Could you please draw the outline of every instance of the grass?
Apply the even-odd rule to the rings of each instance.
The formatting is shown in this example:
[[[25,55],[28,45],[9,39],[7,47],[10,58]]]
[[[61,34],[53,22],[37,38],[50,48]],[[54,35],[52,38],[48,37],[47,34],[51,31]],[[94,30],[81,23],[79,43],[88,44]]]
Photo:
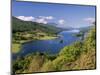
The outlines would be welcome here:
[[[57,38],[57,36],[53,35],[48,35],[45,33],[41,32],[37,32],[36,36],[32,37],[35,39],[40,40],[51,40]]]
[[[57,56],[50,56],[47,54],[40,53],[38,52],[35,54],[31,54],[27,56],[26,56],[23,58],[17,59],[13,65],[13,69],[15,73],[21,73],[36,72],[46,72],[55,71],[72,70],[76,70],[91,69],[96,69],[96,55],[95,55],[96,53],[95,48],[96,44],[95,43],[96,40],[95,37],[96,39],[95,34],[95,27],[93,30],[92,28],[88,35],[83,41],[84,42],[76,42],[71,45],[67,46],[66,46],[62,49],[61,50]],[[41,36],[43,37],[47,36],[46,34],[45,36]]]
[[[43,36],[45,37],[40,37],[39,40],[49,40],[56,39],[58,37],[50,36]]]
[[[20,51],[21,45],[22,44],[14,43],[12,45],[12,53],[18,53]]]
[[[22,44],[30,41],[37,40],[51,40],[57,38],[57,36],[49,36],[43,33],[38,33],[38,35],[36,36],[32,36],[32,35],[27,33],[26,35],[21,35],[25,38],[27,39],[21,39],[19,40],[13,39],[12,48],[12,53],[18,53],[20,51],[21,45]],[[20,37],[22,36],[17,36]],[[15,38],[14,36],[13,38]],[[16,33],[16,35],[17,35],[17,34]],[[42,36],[41,37],[41,35],[42,35]],[[31,38],[30,39],[30,37],[31,37]]]

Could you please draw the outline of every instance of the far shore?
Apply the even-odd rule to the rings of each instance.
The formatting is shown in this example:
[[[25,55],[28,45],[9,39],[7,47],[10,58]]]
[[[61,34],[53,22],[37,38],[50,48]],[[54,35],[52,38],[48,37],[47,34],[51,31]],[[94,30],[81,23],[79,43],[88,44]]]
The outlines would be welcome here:
[[[24,40],[16,41],[16,43],[12,43],[12,53],[16,53],[15,54],[19,52],[20,52],[21,48],[21,45],[28,42],[36,40],[52,40],[57,38],[61,36],[59,35],[57,36],[50,36],[38,37],[39,38],[35,37],[34,38],[33,40]]]

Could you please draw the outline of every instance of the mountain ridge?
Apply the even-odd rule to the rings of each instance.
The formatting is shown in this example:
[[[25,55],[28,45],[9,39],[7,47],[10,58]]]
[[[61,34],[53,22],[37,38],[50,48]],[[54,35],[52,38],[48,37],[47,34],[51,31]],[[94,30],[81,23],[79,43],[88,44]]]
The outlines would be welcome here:
[[[37,30],[37,29],[41,31],[46,33],[50,33],[53,34],[58,33],[64,29],[59,28],[55,26],[44,24],[39,23],[30,21],[24,21],[17,18],[13,16],[12,17],[12,31],[14,32],[18,31],[21,32],[26,31]]]

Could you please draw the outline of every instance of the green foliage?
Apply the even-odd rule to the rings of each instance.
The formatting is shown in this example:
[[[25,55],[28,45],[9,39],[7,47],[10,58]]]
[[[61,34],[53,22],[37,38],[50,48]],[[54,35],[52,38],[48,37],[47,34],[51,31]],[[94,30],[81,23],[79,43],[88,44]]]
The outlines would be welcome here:
[[[86,52],[90,50],[92,50],[96,48],[96,31],[94,26],[88,33],[87,35],[88,35],[85,40],[84,43],[84,49]]]
[[[38,53],[28,55],[23,58],[25,59],[18,59],[13,63],[13,67],[14,71],[18,73],[18,72],[22,73],[25,72],[23,73],[28,72],[43,72],[54,71],[69,70],[75,70],[80,69],[78,70],[85,69],[95,69],[96,67],[96,61],[95,56],[96,58],[95,54],[95,52],[96,54],[95,49],[96,44],[95,46],[96,39],[95,41],[96,37],[95,28],[93,27],[88,33],[86,39],[81,42],[76,42],[68,46],[66,46],[62,49],[61,50],[58,55],[55,56],[51,56],[45,53],[41,53],[37,52]]]
[[[84,34],[81,32],[75,35],[78,37],[80,37]]]
[[[82,51],[81,46],[82,48],[81,42],[75,42],[74,44],[63,48],[59,54],[60,56],[64,56],[67,61],[73,61],[79,56],[81,51]]]
[[[36,30],[44,32],[50,34],[55,34],[61,31],[62,29],[52,26],[38,23],[34,22],[29,21],[31,22],[27,21],[23,21],[18,19],[14,17],[12,17],[12,29],[13,33],[18,32],[32,31],[36,31]]]
[[[96,56],[96,49],[95,51],[96,47],[96,31],[94,26],[88,33],[87,35],[88,35],[84,41],[83,42],[83,51],[78,59],[74,62],[75,66],[74,65],[73,69],[95,69],[96,67],[96,58],[95,60]],[[80,63],[79,64],[79,62],[80,62]]]
[[[29,60],[27,59],[23,59],[19,58],[19,59],[13,62],[13,72],[17,72],[18,70],[19,73],[24,71],[24,70],[28,68],[29,62]],[[19,61],[20,61],[20,62],[19,63]]]

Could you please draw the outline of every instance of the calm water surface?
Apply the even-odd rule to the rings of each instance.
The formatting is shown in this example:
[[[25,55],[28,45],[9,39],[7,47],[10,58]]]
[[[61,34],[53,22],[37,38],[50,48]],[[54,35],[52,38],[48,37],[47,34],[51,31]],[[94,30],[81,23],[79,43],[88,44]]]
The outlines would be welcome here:
[[[76,41],[80,40],[81,39],[73,35],[79,32],[77,31],[78,32],[74,31],[63,31],[59,33],[60,36],[61,34],[61,36],[55,39],[51,40],[39,40],[28,42],[23,44],[21,50],[18,54],[13,54],[13,58],[17,58],[15,57],[19,55],[24,56],[30,53],[37,52],[42,52],[46,53],[44,52],[51,54],[57,54],[63,47],[71,44],[75,42]]]

